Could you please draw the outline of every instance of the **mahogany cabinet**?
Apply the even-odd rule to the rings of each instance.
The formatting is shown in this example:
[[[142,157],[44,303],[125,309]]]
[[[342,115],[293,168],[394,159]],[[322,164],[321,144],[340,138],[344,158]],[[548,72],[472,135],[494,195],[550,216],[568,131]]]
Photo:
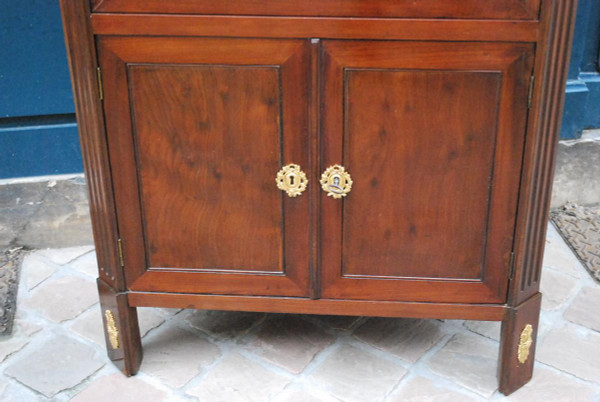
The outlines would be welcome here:
[[[110,357],[128,376],[136,373],[143,357],[135,307],[149,306],[298,313],[490,320],[502,321],[499,379],[501,391],[509,395],[531,378],[540,305],[539,282],[556,142],[576,0],[322,0],[318,1],[184,0],[61,0],[88,184],[99,267],[98,283]]]

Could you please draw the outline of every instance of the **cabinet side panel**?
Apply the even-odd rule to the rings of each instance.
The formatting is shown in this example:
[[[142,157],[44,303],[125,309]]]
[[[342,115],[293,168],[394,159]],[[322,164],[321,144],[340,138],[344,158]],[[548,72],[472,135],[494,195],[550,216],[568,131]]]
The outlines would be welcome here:
[[[536,86],[533,99],[531,119],[526,144],[515,246],[516,262],[515,280],[511,283],[509,303],[516,306],[538,292],[542,264],[555,161],[556,151],[564,101],[564,88],[566,83],[577,4],[577,0],[565,0],[563,1],[546,1],[543,6],[542,19],[544,30],[538,42],[538,60],[536,64]]]
[[[93,36],[89,24],[89,4],[85,1],[61,0],[60,2],[75,102],[84,166],[88,187],[90,209],[100,277],[106,283],[118,290],[123,290],[124,283],[118,259],[117,243],[118,235],[111,177],[111,170],[108,160],[108,153],[101,102],[98,94],[97,65]]]

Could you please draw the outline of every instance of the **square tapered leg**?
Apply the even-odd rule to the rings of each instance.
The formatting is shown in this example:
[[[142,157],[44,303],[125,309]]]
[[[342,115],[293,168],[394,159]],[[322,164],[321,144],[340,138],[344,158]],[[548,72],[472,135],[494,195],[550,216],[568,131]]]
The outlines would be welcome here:
[[[136,308],[130,307],[127,300],[127,295],[123,293],[118,293],[101,280],[97,280],[106,341],[107,353],[110,359],[122,372],[128,376],[135,375],[137,372],[141,363],[143,355],[137,313]]]

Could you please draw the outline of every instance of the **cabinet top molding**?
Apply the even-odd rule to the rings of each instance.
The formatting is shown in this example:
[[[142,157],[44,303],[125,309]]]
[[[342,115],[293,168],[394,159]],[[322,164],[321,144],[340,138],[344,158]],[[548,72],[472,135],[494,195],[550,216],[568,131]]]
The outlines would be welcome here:
[[[348,18],[328,17],[276,17],[254,16],[139,14],[92,14],[92,28],[95,35],[141,35],[186,36],[241,37],[271,38],[379,39],[465,41],[536,42],[540,37],[540,23],[536,21],[445,19]]]
[[[254,0],[231,0],[227,1],[203,0],[182,0],[166,2],[161,0],[91,0],[93,11],[99,13],[119,13],[189,14],[275,16],[320,16],[343,17],[428,18],[487,19],[534,20],[539,16],[540,0],[392,0],[309,0],[300,2],[296,0],[266,0],[258,2]]]

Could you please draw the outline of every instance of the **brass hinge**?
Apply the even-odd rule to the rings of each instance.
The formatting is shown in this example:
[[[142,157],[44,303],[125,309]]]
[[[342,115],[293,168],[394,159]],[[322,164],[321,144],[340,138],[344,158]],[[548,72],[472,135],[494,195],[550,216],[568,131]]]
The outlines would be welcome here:
[[[100,67],[97,67],[97,73],[98,91],[98,95],[100,100],[103,100],[104,96],[103,95],[103,89],[102,72]]]
[[[121,267],[124,267],[125,265],[124,259],[123,246],[122,240],[120,237],[117,242],[118,247],[119,261]]]
[[[514,252],[511,252],[509,266],[509,279],[512,280],[514,279],[515,263],[515,256]]]
[[[528,97],[528,109],[530,109],[532,105],[534,90],[535,77],[532,75],[530,78],[529,90]]]

